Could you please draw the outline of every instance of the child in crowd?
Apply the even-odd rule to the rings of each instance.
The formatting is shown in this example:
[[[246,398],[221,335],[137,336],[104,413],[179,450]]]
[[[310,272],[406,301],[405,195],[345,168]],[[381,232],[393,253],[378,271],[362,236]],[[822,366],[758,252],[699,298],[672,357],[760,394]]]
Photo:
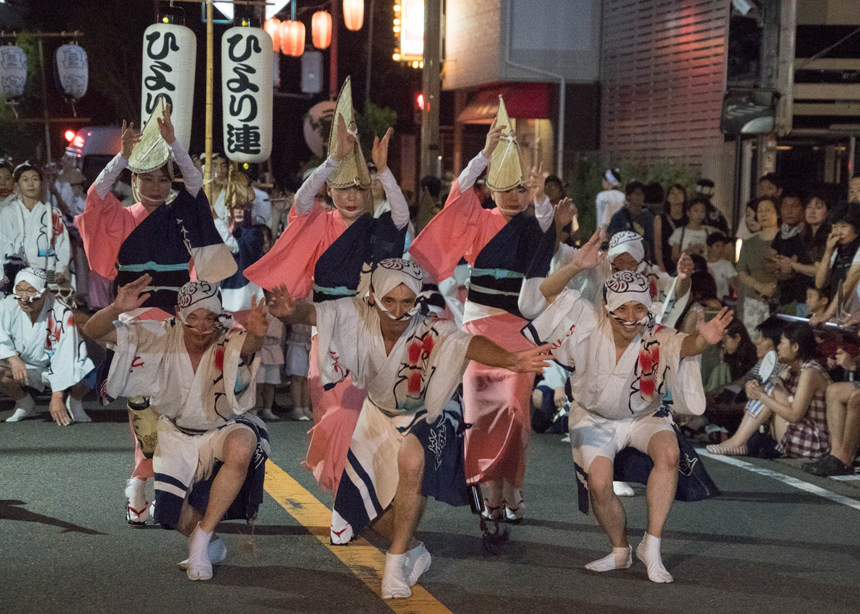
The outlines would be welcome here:
[[[717,295],[720,300],[724,300],[730,297],[737,282],[737,273],[733,264],[724,258],[726,247],[728,240],[722,233],[713,233],[707,237],[707,248],[708,270],[716,282],[717,288]]]
[[[830,302],[829,287],[817,288],[813,281],[806,290],[806,302],[808,310],[808,317],[818,316],[822,321],[826,320],[826,313]]]
[[[257,374],[258,406],[253,413],[268,421],[276,421],[281,419],[272,410],[275,394],[275,386],[282,384],[281,369],[284,364],[284,355],[282,347],[284,330],[284,324],[276,318],[270,318],[263,346],[260,352],[261,363]],[[270,292],[265,291],[267,299]]]
[[[696,197],[689,204],[687,210],[688,224],[675,229],[668,241],[672,247],[672,256],[675,263],[679,260],[682,253],[686,252],[692,254],[705,254],[708,236],[716,230],[703,224],[707,215],[707,200],[701,197]]]
[[[285,371],[291,378],[291,395],[293,403],[293,408],[290,418],[294,420],[309,421],[313,419],[308,382],[309,360],[309,354],[311,347],[311,325],[292,323],[288,334]]]

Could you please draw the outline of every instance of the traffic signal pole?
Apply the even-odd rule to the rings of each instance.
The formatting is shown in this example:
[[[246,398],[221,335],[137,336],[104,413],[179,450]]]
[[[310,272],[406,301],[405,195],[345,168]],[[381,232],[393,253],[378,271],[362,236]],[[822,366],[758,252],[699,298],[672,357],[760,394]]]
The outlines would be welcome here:
[[[420,177],[440,175],[439,160],[439,114],[441,74],[441,0],[425,0],[425,16],[422,88],[424,96],[424,107],[422,111],[421,135]]]

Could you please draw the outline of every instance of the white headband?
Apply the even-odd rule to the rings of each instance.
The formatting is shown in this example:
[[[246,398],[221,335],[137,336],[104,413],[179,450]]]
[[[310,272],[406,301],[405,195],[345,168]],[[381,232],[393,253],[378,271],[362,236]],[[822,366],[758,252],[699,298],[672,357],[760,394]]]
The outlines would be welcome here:
[[[609,244],[608,256],[610,263],[619,255],[623,253],[628,253],[639,263],[643,262],[645,255],[645,251],[644,242],[641,236],[632,231],[624,231],[614,234]]]
[[[643,304],[649,311],[649,315],[637,322],[622,322],[630,326],[645,324],[651,319],[653,302],[651,294],[651,285],[647,277],[639,273],[627,271],[620,271],[610,276],[604,284],[603,294],[606,312],[620,320],[612,313],[626,303],[633,301]]]
[[[177,298],[178,316],[181,322],[187,326],[187,316],[199,309],[204,309],[216,315],[218,322],[216,326],[223,330],[229,330],[232,326],[232,317],[227,314],[223,313],[222,303],[219,288],[204,281],[192,281],[186,283],[180,288]]]
[[[376,305],[392,319],[405,319],[410,318],[416,314],[420,307],[418,303],[410,311],[399,318],[395,318],[381,303],[381,299],[401,284],[405,285],[417,295],[421,292],[423,276],[420,267],[411,261],[399,258],[387,258],[378,263],[371,274],[371,288],[376,299]]]
[[[31,267],[27,267],[19,271],[16,276],[14,282],[13,291],[16,291],[19,283],[23,281],[31,285],[38,293],[36,296],[29,298],[28,303],[36,300],[44,294],[47,284],[47,278],[44,270]],[[18,300],[25,300],[20,297],[16,293],[15,295]]]
[[[617,187],[621,185],[619,180],[613,173],[611,169],[607,169],[605,173],[605,177],[610,183],[613,187]]]

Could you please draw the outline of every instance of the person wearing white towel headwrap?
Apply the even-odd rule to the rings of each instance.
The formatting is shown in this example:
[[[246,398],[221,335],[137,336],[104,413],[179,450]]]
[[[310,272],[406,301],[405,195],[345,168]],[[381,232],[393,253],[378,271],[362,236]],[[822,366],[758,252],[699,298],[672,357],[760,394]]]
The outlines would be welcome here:
[[[540,287],[549,306],[523,332],[535,343],[549,342],[554,359],[569,370],[570,436],[580,496],[580,509],[587,514],[589,494],[596,517],[612,542],[613,553],[586,566],[593,572],[627,568],[632,562],[623,507],[612,489],[616,455],[629,446],[650,457],[654,464],[647,479],[648,529],[636,555],[647,565],[649,579],[660,583],[673,581],[660,556],[661,532],[677,492],[679,477],[679,444],[666,406],[665,391],[672,391],[672,412],[703,414],[704,400],[697,356],[709,345],[719,342],[733,315],[724,308],[711,322],[700,321],[697,332],[689,336],[656,323],[662,306],[653,300],[651,282],[641,273],[626,271],[615,272],[605,281],[600,304],[584,299],[578,291],[565,288],[568,277],[563,270],[547,277]],[[598,255],[601,234],[599,230],[578,254],[571,266],[586,269],[595,267],[603,256]]]
[[[87,355],[86,346],[76,326],[73,310],[48,290],[45,270],[28,267],[18,272],[12,285],[13,294],[0,301],[0,391],[15,400],[15,413],[5,421],[17,422],[36,413],[35,402],[25,388],[42,391],[49,384],[52,393],[49,408],[52,417],[57,424],[65,426],[73,422],[90,422],[81,400],[86,392],[94,386],[94,365]]]
[[[318,366],[324,385],[333,385],[350,375],[355,386],[368,392],[350,443],[348,459],[335,499],[331,538],[334,543],[347,543],[362,529],[391,511],[394,526],[382,584],[383,599],[409,597],[419,576],[430,566],[430,554],[413,536],[424,509],[427,494],[453,505],[467,505],[462,436],[457,436],[463,424],[462,407],[453,397],[469,359],[519,373],[537,373],[544,368],[543,346],[520,352],[508,352],[484,337],[461,332],[453,322],[437,319],[421,310],[417,297],[422,287],[422,271],[415,263],[398,258],[380,260],[371,274],[368,297],[345,298],[315,303],[294,302],[285,285],[274,289],[268,304],[270,314],[287,322],[312,324],[318,327]]]
[[[187,282],[178,291],[174,317],[163,321],[142,320],[118,321],[120,315],[138,308],[150,297],[147,289],[153,279],[147,273],[120,288],[113,304],[95,314],[86,324],[84,332],[101,345],[112,344],[113,348],[100,369],[99,391],[109,399],[121,396],[148,396],[161,412],[157,427],[158,444],[153,461],[156,497],[155,522],[189,537],[189,558],[180,564],[191,580],[209,580],[213,574],[212,566],[227,556],[224,543],[212,534],[221,518],[254,520],[262,495],[262,483],[265,460],[269,453],[268,438],[263,421],[248,413],[256,403],[255,377],[260,361],[258,355],[269,324],[262,305],[253,301],[244,331],[232,328],[232,318],[223,312],[219,288],[204,281]]]

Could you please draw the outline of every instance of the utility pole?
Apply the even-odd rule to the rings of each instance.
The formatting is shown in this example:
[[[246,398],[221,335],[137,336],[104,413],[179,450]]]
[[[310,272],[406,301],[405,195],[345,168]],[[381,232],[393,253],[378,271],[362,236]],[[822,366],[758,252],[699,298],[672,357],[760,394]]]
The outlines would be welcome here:
[[[374,18],[375,0],[370,0],[369,7],[369,11],[367,16],[368,20],[368,50],[366,68],[365,91],[364,101],[365,105],[370,101],[371,76],[372,68],[373,45],[374,29]]]
[[[777,88],[779,69],[779,41],[781,25],[781,18],[782,0],[772,0],[761,3],[762,36],[760,51],[759,84],[761,88]],[[758,178],[769,172],[774,172],[776,168],[776,133],[757,136]]]
[[[330,76],[329,91],[330,99],[335,100],[339,94],[338,79],[338,32],[340,19],[339,17],[338,4],[339,0],[331,0],[332,30],[330,48]]]
[[[424,95],[424,108],[422,112],[421,135],[421,176],[437,176],[439,172],[439,112],[441,75],[441,0],[425,0],[425,16],[422,90]]]

